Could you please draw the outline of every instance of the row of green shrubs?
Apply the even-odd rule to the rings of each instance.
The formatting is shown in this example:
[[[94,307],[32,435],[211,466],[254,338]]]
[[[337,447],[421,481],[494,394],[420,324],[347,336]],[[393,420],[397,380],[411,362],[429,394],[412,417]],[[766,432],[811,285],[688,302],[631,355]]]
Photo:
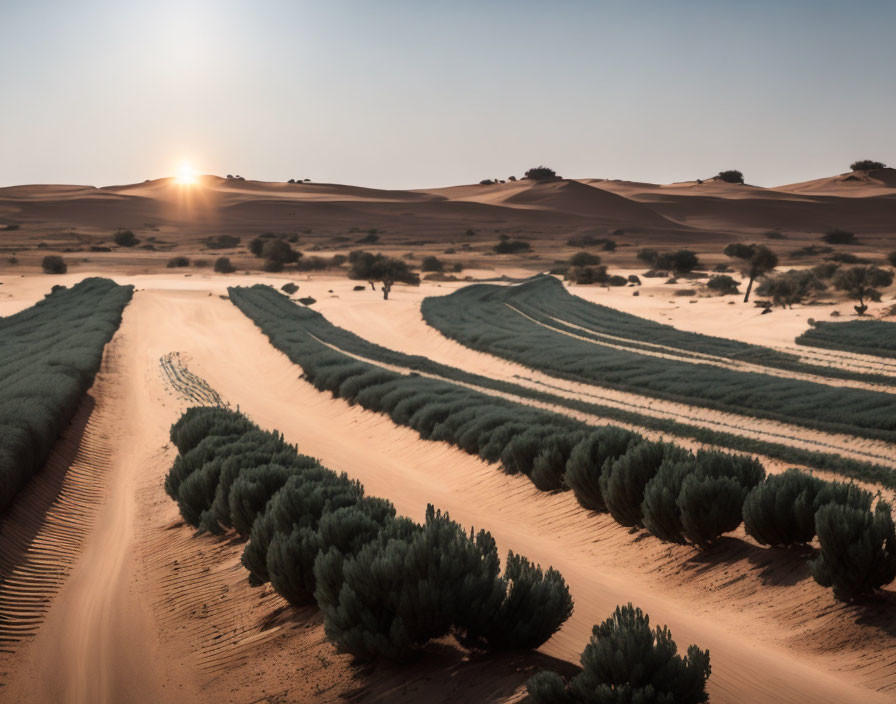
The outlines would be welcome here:
[[[896,474],[888,467],[852,459],[826,452],[806,450],[790,445],[761,440],[665,418],[648,415],[632,410],[557,395],[550,392],[476,374],[438,363],[424,357],[407,355],[372,343],[348,331],[333,325],[317,312],[300,307],[268,286],[258,285],[249,288],[229,288],[230,299],[263,330],[275,346],[301,366],[308,355],[320,351],[320,346],[309,334],[351,354],[422,373],[433,374],[452,381],[487,389],[598,416],[719,447],[777,458],[785,462],[803,465],[896,488]]]
[[[896,395],[863,389],[843,387],[710,365],[646,355],[634,350],[600,344],[570,336],[589,337],[589,332],[563,324],[571,322],[562,307],[562,297],[573,298],[554,277],[543,277],[518,286],[472,285],[446,296],[424,299],[421,310],[426,322],[450,338],[468,346],[562,378],[716,410],[784,422],[829,432],[847,433],[881,440],[896,441]],[[607,341],[592,334],[596,341]],[[507,306],[516,307],[524,316]]]
[[[573,602],[562,576],[553,569],[543,570],[519,555],[509,552],[502,572],[494,539],[487,531],[467,532],[446,514],[428,507],[423,525],[398,515],[390,501],[366,496],[360,483],[326,469],[315,459],[302,455],[278,433],[264,432],[239,413],[216,407],[190,408],[172,427],[170,436],[179,453],[166,479],[165,490],[177,502],[184,521],[201,530],[219,533],[232,529],[248,540],[241,558],[254,586],[268,583],[293,606],[316,604],[323,612],[326,635],[339,649],[365,661],[380,657],[407,661],[431,639],[453,634],[467,649],[490,651],[536,648],[549,639],[572,614]]]
[[[45,463],[58,436],[74,415],[84,394],[91,385],[100,366],[104,347],[120,325],[123,310],[132,297],[133,287],[119,285],[108,279],[88,278],[70,288],[58,287],[42,301],[14,315],[0,319],[0,513],[8,508],[16,494]]]
[[[281,295],[263,287],[229,289],[231,300],[261,327],[275,345],[303,368],[305,378],[317,388],[372,411],[386,414],[397,424],[413,428],[425,439],[448,442],[489,462],[498,462],[509,474],[524,474],[542,491],[572,490],[583,508],[607,511],[622,525],[643,527],[663,540],[708,547],[741,524],[745,501],[757,487],[766,487],[764,469],[758,461],[746,456],[714,451],[690,452],[671,443],[649,441],[635,432],[615,426],[594,427],[562,415],[554,414],[426,376],[399,374],[347,356],[314,339],[324,333],[319,314],[290,317]],[[873,561],[889,554],[887,546],[875,544],[868,552]],[[837,484],[822,497],[857,491],[851,485]],[[297,319],[318,323],[313,337]],[[837,534],[849,545],[849,528]],[[850,567],[861,574],[864,563]],[[811,509],[813,516],[825,501]],[[786,517],[790,507],[780,509]]]
[[[896,323],[877,320],[856,320],[842,323],[822,322],[816,323],[796,338],[797,344],[853,353],[892,358],[896,358]]]

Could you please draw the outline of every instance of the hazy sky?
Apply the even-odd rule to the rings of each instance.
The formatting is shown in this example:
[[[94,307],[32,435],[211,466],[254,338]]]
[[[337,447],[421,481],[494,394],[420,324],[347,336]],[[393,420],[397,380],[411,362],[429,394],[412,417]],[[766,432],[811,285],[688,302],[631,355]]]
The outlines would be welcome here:
[[[301,178],[384,187],[425,187],[507,177],[544,162],[566,177],[601,177],[666,182],[710,176],[724,168],[740,168],[752,184],[773,185],[840,173],[857,157],[896,162],[896,1],[754,0],[617,0],[447,0],[0,0],[0,185],[41,182],[110,185],[173,174],[183,158],[205,173],[232,173],[263,180]]]

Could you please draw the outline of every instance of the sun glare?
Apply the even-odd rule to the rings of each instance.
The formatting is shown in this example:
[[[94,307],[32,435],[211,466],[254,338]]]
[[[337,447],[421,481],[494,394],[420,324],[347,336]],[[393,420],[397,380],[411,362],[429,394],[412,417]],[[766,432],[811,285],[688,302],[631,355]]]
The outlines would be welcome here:
[[[197,173],[188,161],[184,161],[179,165],[175,179],[176,183],[184,185],[191,185],[197,183]]]

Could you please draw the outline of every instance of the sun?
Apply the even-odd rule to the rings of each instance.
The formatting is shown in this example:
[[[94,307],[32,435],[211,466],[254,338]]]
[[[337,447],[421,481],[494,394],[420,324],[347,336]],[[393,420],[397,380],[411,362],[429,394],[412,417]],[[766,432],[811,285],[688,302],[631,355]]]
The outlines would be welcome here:
[[[197,173],[190,163],[187,161],[182,161],[179,166],[175,178],[175,182],[182,185],[191,185],[197,183]]]

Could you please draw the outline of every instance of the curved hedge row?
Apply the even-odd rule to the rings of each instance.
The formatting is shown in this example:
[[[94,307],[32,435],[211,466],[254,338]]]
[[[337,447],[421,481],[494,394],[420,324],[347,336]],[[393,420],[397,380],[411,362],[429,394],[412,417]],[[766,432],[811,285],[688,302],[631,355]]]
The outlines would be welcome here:
[[[563,577],[552,569],[545,570],[510,552],[502,575],[495,542],[488,532],[467,533],[447,515],[428,507],[423,525],[397,515],[390,501],[365,496],[361,484],[327,469],[283,441],[282,435],[262,431],[239,413],[215,407],[190,408],[171,428],[171,440],[180,451],[164,483],[167,494],[176,500],[185,521],[201,530],[220,532],[232,528],[248,540],[242,558],[253,585],[268,583],[293,605],[318,604],[324,615],[326,635],[341,649],[365,660],[381,657],[405,661],[430,640],[452,633],[468,649],[491,650],[536,648],[550,638],[572,613],[572,601]]]
[[[437,375],[445,379],[579,411],[733,450],[766,455],[787,462],[804,465],[896,488],[896,473],[888,467],[850,459],[835,454],[805,450],[788,445],[764,441],[627,410],[568,398],[508,382],[471,373],[418,356],[407,355],[372,343],[330,323],[320,313],[296,304],[267,285],[256,285],[250,288],[238,287],[228,289],[232,302],[261,328],[275,347],[283,352],[295,363],[303,366],[306,360],[325,352],[320,341],[330,344],[348,353],[418,372]],[[329,354],[334,357],[345,358],[337,352],[330,350]],[[455,384],[442,384],[448,388],[456,388]]]
[[[59,434],[75,414],[82,397],[91,385],[100,366],[104,347],[120,325],[122,312],[132,296],[133,286],[121,286],[108,279],[88,278],[70,288],[59,288],[35,305],[14,315],[0,319],[0,466],[0,514],[8,508],[16,494],[35,473],[43,467]]]
[[[748,497],[776,491],[781,480],[775,476],[766,481],[764,467],[754,458],[717,451],[690,452],[671,443],[649,441],[633,431],[613,426],[595,426],[440,380],[413,374],[403,375],[350,357],[319,342],[318,336],[327,337],[327,322],[318,314],[309,315],[267,287],[229,289],[232,301],[267,333],[273,344],[302,366],[305,378],[315,386],[349,402],[389,416],[394,423],[415,429],[423,439],[447,442],[486,461],[499,462],[506,473],[526,475],[541,491],[572,490],[583,508],[607,511],[623,526],[641,526],[661,539],[706,548],[740,525],[749,506]],[[820,486],[808,520],[814,529],[815,513],[828,504],[863,506],[870,512],[871,495],[853,485],[811,480]],[[747,529],[762,544],[780,544],[769,539],[767,521],[786,521],[794,509],[776,498],[764,517],[747,523]],[[871,541],[862,562],[887,561],[888,547]],[[805,474],[792,470],[786,477]],[[334,327],[338,335],[351,335]],[[818,579],[828,587],[832,580]],[[289,306],[301,312],[294,316]]]
[[[877,320],[854,320],[846,322],[818,322],[796,338],[797,344],[840,351],[891,358],[896,358],[896,323]]]
[[[540,322],[556,328],[565,328],[549,315],[567,316],[567,299],[573,298],[554,277],[543,277],[518,286],[471,285],[446,296],[424,299],[421,309],[425,321],[446,336],[472,348],[502,357],[562,378],[716,410],[784,422],[824,430],[896,442],[896,395],[855,388],[839,387],[793,379],[645,355],[630,349],[618,349],[579,339],[543,327]],[[508,303],[536,320],[530,320],[507,307]],[[588,334],[570,327],[567,331],[582,337]]]

